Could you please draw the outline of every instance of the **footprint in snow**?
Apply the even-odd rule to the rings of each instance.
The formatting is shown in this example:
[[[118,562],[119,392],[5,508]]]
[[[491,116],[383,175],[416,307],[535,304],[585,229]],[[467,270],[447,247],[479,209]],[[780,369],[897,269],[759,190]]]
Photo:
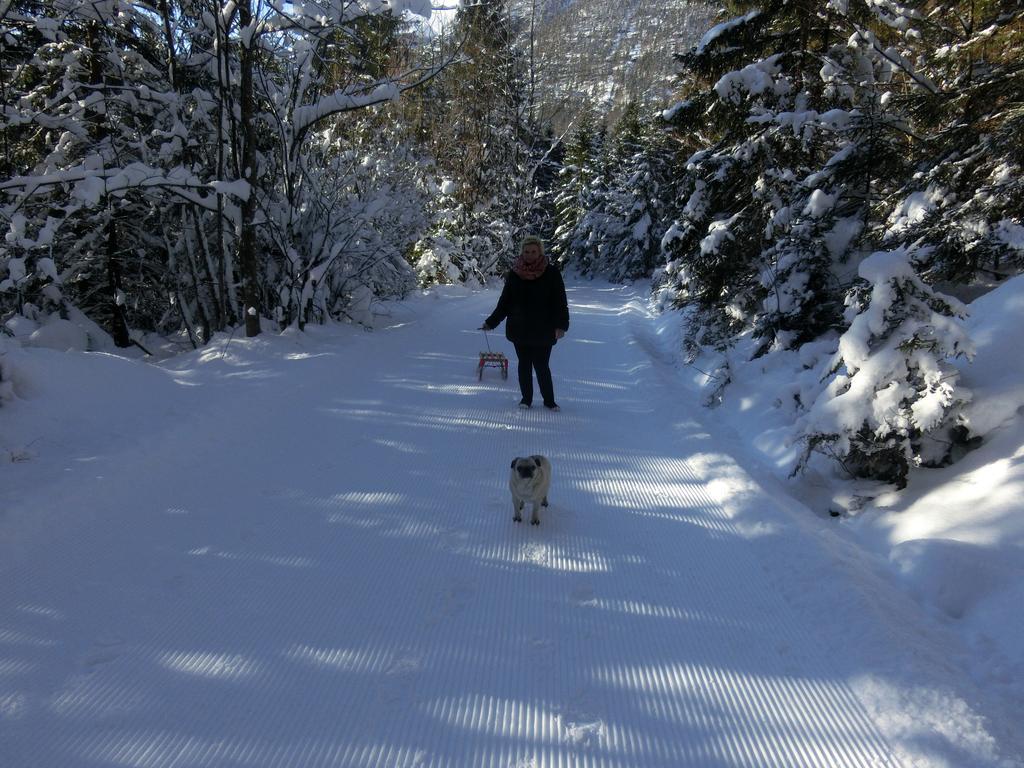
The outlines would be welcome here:
[[[593,588],[588,585],[580,585],[573,589],[570,595],[571,602],[581,606],[597,606],[597,599]]]
[[[393,658],[386,671],[386,674],[393,676],[405,675],[419,672],[422,668],[422,659],[420,656],[411,654],[403,654]]]
[[[28,710],[28,699],[26,695],[19,692],[0,695],[0,723],[4,720],[13,720],[18,718],[25,714]]]
[[[606,732],[606,727],[603,721],[596,719],[591,719],[577,722],[560,719],[560,724],[565,740],[572,745],[586,747],[600,747],[603,743]]]
[[[111,650],[109,651],[99,651],[87,654],[82,660],[82,664],[85,668],[90,669],[110,663],[120,658],[123,654],[118,651]]]
[[[455,617],[462,613],[475,594],[474,588],[467,584],[455,583],[438,593],[436,602],[425,620],[426,626],[432,626],[443,620],[447,620]]]
[[[81,659],[81,666],[90,670],[115,661],[124,655],[125,640],[119,635],[110,634],[97,637],[92,643],[90,648]]]
[[[526,562],[530,562],[540,566],[547,566],[550,562],[550,554],[547,547],[542,544],[534,543],[530,543],[523,546],[521,550],[522,557]]]

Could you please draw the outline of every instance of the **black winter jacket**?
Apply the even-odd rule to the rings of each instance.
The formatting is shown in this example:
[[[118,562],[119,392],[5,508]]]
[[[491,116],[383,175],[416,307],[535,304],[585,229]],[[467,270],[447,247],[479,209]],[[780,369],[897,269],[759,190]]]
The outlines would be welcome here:
[[[569,327],[569,316],[567,299],[564,285],[560,272],[550,263],[543,274],[534,280],[525,280],[512,271],[508,272],[502,292],[495,310],[485,321],[487,327],[494,328],[507,318],[506,327],[506,336],[511,343],[540,346],[556,344],[555,329],[559,328],[567,331]]]

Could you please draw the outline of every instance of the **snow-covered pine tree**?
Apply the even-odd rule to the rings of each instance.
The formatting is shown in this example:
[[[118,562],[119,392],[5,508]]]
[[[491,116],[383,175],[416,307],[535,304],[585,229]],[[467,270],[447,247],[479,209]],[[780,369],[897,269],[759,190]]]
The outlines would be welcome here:
[[[662,278],[675,288],[679,302],[696,304],[706,325],[717,328],[715,335],[722,337],[750,323],[766,291],[761,283],[762,259],[768,225],[783,204],[774,187],[800,173],[799,141],[749,118],[793,108],[802,89],[801,78],[807,62],[799,56],[800,31],[814,22],[796,9],[779,3],[764,7],[756,6],[711,28],[692,50],[678,58],[682,65],[680,101],[665,113],[682,148],[693,150],[673,184],[681,212],[663,238],[666,264]]]
[[[591,266],[593,273],[603,274],[613,280],[630,280],[651,275],[657,265],[662,237],[666,228],[664,195],[671,155],[662,132],[654,123],[652,116],[643,113],[639,105],[631,102],[617,125],[610,154],[611,176],[604,214],[605,230],[602,236],[598,263]]]
[[[549,126],[540,131],[536,131],[530,153],[529,168],[532,175],[533,200],[527,216],[526,229],[542,238],[545,243],[554,243],[557,224],[557,198],[561,190],[559,175],[564,163],[565,145],[560,137],[556,137]]]
[[[430,209],[433,219],[433,224],[413,246],[412,261],[420,283],[423,287],[435,284],[457,283],[465,279],[463,268],[472,264],[466,264],[460,229],[457,224],[460,213],[460,205],[456,201],[442,192],[451,182],[445,181],[440,184]]]
[[[600,152],[598,131],[592,110],[588,108],[581,113],[575,129],[570,135],[558,179],[558,190],[555,197],[555,230],[552,246],[552,253],[561,263],[576,262],[582,257],[583,243],[578,237],[578,227],[585,214],[588,195],[591,186],[598,174],[598,160]]]
[[[694,147],[684,177],[676,182],[679,197],[687,201],[665,240],[666,279],[678,286],[680,300],[697,302],[710,323],[735,330],[752,326],[764,340],[761,350],[798,345],[842,324],[842,296],[854,272],[878,197],[898,184],[906,152],[906,121],[891,105],[892,56],[857,21],[875,18],[865,5],[832,3],[813,9],[776,3],[755,7],[710,29],[691,52],[680,57],[684,70],[683,102],[666,113],[684,143]]]
[[[757,8],[715,26],[685,58],[683,101],[666,112],[682,144],[693,149],[685,174],[674,181],[683,209],[664,239],[666,261],[662,281],[675,288],[677,303],[693,303],[704,310],[690,325],[706,344],[751,327],[766,340],[761,348],[798,346],[831,329],[844,330],[833,379],[803,424],[809,454],[816,449],[840,458],[852,473],[904,482],[910,465],[942,463],[950,444],[970,434],[957,420],[957,405],[970,395],[959,388],[947,358],[970,352],[961,327],[950,318],[964,311],[961,305],[934,292],[921,277],[971,277],[978,269],[1011,264],[1021,241],[1018,150],[1010,153],[1006,125],[1015,124],[1014,110],[976,107],[980,122],[971,129],[971,100],[957,90],[973,81],[970,76],[998,66],[1001,54],[976,55],[984,35],[1003,34],[1008,47],[1019,8],[980,12],[966,4],[932,11],[968,22],[987,16],[986,32],[967,36],[976,53],[939,44],[943,26],[925,21],[922,10],[852,1],[825,5],[802,18],[777,5]],[[979,64],[961,66],[959,76],[935,71],[935,61],[953,56]],[[993,100],[1006,106],[1014,74],[1005,68],[997,80],[1004,89]],[[955,115],[944,109],[951,98],[966,108]],[[852,281],[847,313],[840,313],[841,298]],[[988,124],[1004,138],[994,142],[980,126]],[[863,255],[880,250],[860,265],[860,280],[853,282]],[[975,258],[962,258],[970,237]],[[762,291],[760,306],[749,300]],[[755,267],[760,285],[751,285]]]
[[[582,274],[594,274],[595,266],[600,263],[602,251],[605,245],[605,238],[614,224],[609,222],[608,197],[611,186],[612,166],[607,126],[602,124],[595,136],[593,147],[594,157],[594,172],[584,192],[583,201],[583,214],[569,236],[573,244],[574,259],[569,263]]]
[[[860,280],[851,294],[847,311],[849,327],[839,340],[839,348],[827,373],[832,378],[798,425],[806,450],[797,468],[804,467],[815,450],[835,458],[852,476],[876,478],[904,487],[911,465],[942,463],[957,431],[965,431],[957,419],[957,408],[970,399],[970,393],[957,385],[958,373],[948,362],[951,358],[973,355],[971,342],[958,319],[965,315],[965,307],[953,298],[939,294],[922,281],[915,268],[913,249],[902,248],[874,253],[859,264]]]
[[[878,224],[877,201],[895,187],[906,172],[904,117],[891,108],[892,65],[856,35],[827,49],[819,75],[824,86],[816,100],[819,108],[761,114],[756,118],[799,139],[804,171],[775,181],[775,212],[767,227],[768,247],[764,253],[762,282],[768,292],[755,324],[755,333],[766,340],[762,350],[772,345],[786,349],[814,339],[826,331],[843,328],[842,299],[862,252],[862,242],[870,240],[873,224]]]
[[[923,268],[928,278],[969,283],[976,279],[1002,279],[1024,268],[1024,156],[1020,137],[1024,131],[1024,112],[1020,108],[1024,90],[1021,62],[1024,58],[1024,38],[1019,31],[1024,20],[1024,7],[1015,0],[981,3],[971,0],[915,5],[893,4],[884,22],[899,32],[900,44],[891,55],[916,87],[892,96],[910,113],[915,141],[910,144],[915,174],[906,176],[900,189],[885,199],[890,216],[880,236],[888,243],[922,242],[930,245],[930,254]]]

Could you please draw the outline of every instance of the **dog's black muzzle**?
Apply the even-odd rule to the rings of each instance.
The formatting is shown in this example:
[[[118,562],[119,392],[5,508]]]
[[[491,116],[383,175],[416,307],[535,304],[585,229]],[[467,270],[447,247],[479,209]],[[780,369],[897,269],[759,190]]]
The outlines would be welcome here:
[[[535,467],[519,465],[516,469],[521,479],[528,479],[533,477]]]

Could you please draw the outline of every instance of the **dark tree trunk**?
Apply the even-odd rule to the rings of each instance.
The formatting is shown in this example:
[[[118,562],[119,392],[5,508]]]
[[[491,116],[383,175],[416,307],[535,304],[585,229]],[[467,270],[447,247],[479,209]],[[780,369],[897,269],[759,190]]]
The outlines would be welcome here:
[[[106,240],[107,254],[107,267],[108,287],[111,304],[111,333],[116,346],[120,348],[126,348],[132,345],[128,327],[123,299],[124,295],[122,285],[122,268],[118,248],[117,229],[115,217],[112,212],[107,224],[107,236]]]
[[[240,46],[240,119],[242,135],[242,161],[241,176],[249,185],[249,195],[241,209],[241,223],[238,250],[238,264],[242,275],[245,324],[247,338],[259,335],[261,311],[254,222],[255,214],[256,163],[254,117],[256,112],[253,89],[253,74],[257,43],[256,35],[251,35]],[[243,29],[249,28],[253,21],[250,0],[243,0],[238,5],[240,23]]]
[[[105,255],[110,313],[110,332],[117,347],[126,348],[132,345],[125,314],[121,258],[118,247],[118,239],[115,210],[112,202],[108,197],[109,217],[106,224]],[[89,23],[87,30],[87,44],[90,50],[89,66],[91,86],[102,89],[106,82],[103,69],[103,55],[100,38],[103,29],[94,21]],[[102,148],[109,135],[106,111],[91,109],[87,111],[87,119],[96,146]]]

